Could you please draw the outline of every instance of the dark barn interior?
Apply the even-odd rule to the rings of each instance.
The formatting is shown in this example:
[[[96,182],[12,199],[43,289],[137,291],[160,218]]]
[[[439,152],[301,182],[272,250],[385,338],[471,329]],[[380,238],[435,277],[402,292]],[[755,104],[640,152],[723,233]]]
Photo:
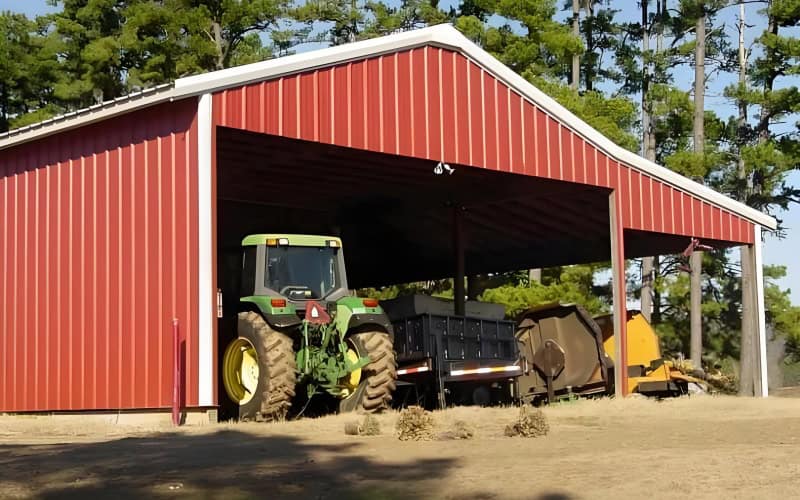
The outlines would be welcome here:
[[[457,165],[452,173],[434,174],[435,162],[218,127],[217,138],[218,255],[222,261],[226,254],[235,260],[243,235],[268,232],[333,234],[343,238],[350,288],[384,285],[453,276],[454,263],[453,236],[455,209],[461,211],[467,275],[610,260],[608,191],[603,188]],[[690,241],[685,237],[637,231],[625,231],[626,258],[658,253],[667,254],[681,252]]]

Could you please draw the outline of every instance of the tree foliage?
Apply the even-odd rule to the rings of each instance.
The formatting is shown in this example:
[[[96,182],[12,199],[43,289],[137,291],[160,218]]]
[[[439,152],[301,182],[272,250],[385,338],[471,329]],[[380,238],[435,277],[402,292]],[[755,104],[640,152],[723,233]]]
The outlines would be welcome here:
[[[605,266],[589,265],[575,265],[548,269],[543,275],[542,282],[522,282],[514,284],[508,284],[498,287],[485,290],[479,299],[487,302],[498,303],[505,306],[507,316],[513,318],[531,307],[552,303],[575,303],[580,304],[593,314],[598,314],[607,312],[609,308],[608,291],[595,286],[594,282],[596,270]]]
[[[34,122],[49,117],[47,110],[58,107],[58,103],[54,93],[54,87],[60,71],[60,64],[56,58],[56,48],[51,39],[46,36],[46,24],[40,20],[34,21],[28,19],[23,15],[6,12],[0,14],[0,131]]]

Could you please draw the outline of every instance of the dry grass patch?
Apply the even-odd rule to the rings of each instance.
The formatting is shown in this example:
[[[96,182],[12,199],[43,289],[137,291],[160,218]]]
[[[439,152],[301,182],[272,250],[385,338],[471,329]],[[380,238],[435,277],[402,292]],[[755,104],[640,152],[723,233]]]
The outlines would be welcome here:
[[[533,438],[547,435],[550,429],[548,421],[543,412],[539,409],[530,409],[526,406],[521,406],[519,415],[516,421],[505,427],[505,435],[511,437],[522,437]]]
[[[425,441],[434,439],[434,423],[432,413],[418,406],[412,406],[401,411],[396,426],[398,439],[405,441]]]
[[[456,420],[450,429],[442,433],[441,433],[436,437],[440,440],[459,440],[472,439],[475,435],[475,429],[465,421],[461,420]]]

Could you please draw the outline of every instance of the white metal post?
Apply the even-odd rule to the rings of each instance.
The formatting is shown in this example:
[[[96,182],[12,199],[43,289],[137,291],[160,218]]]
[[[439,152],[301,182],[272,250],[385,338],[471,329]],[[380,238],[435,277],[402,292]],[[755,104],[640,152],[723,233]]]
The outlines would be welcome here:
[[[198,128],[198,138],[197,142],[198,152],[198,260],[198,290],[199,294],[198,329],[198,404],[202,407],[215,405],[214,396],[214,375],[213,344],[215,308],[215,294],[213,290],[213,279],[214,267],[212,249],[213,220],[212,203],[212,94],[204,94],[199,97],[197,118]]]
[[[768,371],[766,351],[766,331],[765,308],[762,246],[762,229],[760,225],[754,224],[754,280],[756,288],[756,319],[759,361],[758,372],[759,383],[755,388],[756,395],[763,397],[768,397]]]

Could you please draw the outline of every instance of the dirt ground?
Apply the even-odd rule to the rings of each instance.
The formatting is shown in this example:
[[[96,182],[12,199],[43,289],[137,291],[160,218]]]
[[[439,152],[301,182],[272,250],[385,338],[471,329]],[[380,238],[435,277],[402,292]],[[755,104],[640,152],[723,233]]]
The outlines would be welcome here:
[[[800,398],[771,398],[764,400],[705,396],[658,402],[646,400],[587,400],[544,409],[552,430],[548,436],[539,438],[505,438],[503,427],[517,417],[517,408],[460,408],[434,413],[438,431],[446,431],[457,420],[466,420],[477,432],[472,440],[415,442],[399,441],[393,433],[398,413],[380,415],[382,435],[372,437],[344,435],[344,424],[355,417],[343,415],[273,424],[230,424],[179,428],[144,428],[102,424],[65,424],[48,417],[0,417],[0,498],[160,498],[231,498],[395,499],[404,498],[477,499],[519,499],[796,498],[800,482]]]

